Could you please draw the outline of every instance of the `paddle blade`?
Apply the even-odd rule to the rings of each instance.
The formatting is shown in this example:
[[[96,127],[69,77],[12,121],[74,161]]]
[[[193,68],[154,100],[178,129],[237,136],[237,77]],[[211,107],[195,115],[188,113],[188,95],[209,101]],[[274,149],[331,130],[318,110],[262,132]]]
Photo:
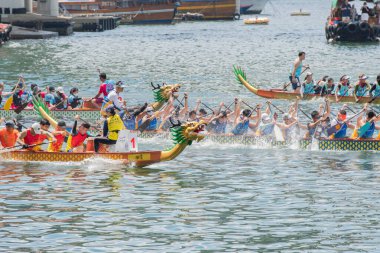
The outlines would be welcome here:
[[[366,122],[358,131],[358,136],[361,137],[370,129],[371,125],[371,123],[370,122]]]
[[[6,101],[4,105],[4,110],[8,111],[10,109],[13,102],[13,95],[11,95]]]
[[[139,131],[142,132],[150,125],[151,121],[151,119],[148,119],[142,123],[138,128]]]
[[[337,132],[341,129],[342,125],[339,123],[337,123],[337,124],[327,129],[327,135],[329,136],[336,133]]]
[[[16,110],[15,108],[15,113],[18,114],[22,111],[27,107],[29,103],[27,103],[29,102],[25,103],[17,108]]]

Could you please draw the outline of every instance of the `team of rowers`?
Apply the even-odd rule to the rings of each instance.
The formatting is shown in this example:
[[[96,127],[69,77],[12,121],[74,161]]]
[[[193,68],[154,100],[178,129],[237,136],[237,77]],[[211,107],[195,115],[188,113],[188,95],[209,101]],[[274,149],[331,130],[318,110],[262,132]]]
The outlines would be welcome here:
[[[311,95],[309,94],[328,95],[335,95],[337,103],[341,97],[348,96],[354,96],[357,102],[364,96],[369,96],[375,98],[380,97],[380,73],[377,77],[375,83],[368,82],[368,77],[364,74],[360,74],[357,82],[352,85],[350,83],[351,78],[347,75],[341,76],[338,83],[334,82],[333,78],[326,76],[322,77],[318,82],[314,80],[312,72],[307,72],[303,82],[300,78],[303,72],[309,69],[309,65],[303,66],[303,61],[306,57],[306,52],[300,52],[292,65],[289,77],[290,83],[294,91],[295,92],[300,93],[301,97]]]
[[[84,145],[89,138],[93,141],[95,153],[99,151],[100,144],[107,145],[116,144],[119,132],[123,129],[145,131],[166,131],[177,121],[201,121],[207,124],[207,130],[209,134],[237,135],[248,135],[260,137],[282,136],[284,140],[293,140],[301,138],[343,138],[347,137],[367,139],[380,139],[380,135],[374,136],[376,130],[380,129],[376,124],[380,117],[367,103],[360,112],[354,114],[355,117],[347,117],[347,109],[352,109],[345,105],[334,115],[331,111],[330,103],[326,98],[325,105],[321,105],[319,109],[311,112],[310,116],[299,107],[299,99],[291,104],[286,111],[268,101],[265,110],[261,104],[253,106],[237,98],[227,106],[221,102],[218,108],[212,108],[198,99],[194,108],[190,108],[187,93],[180,101],[177,93],[173,92],[165,105],[158,111],[146,103],[140,107],[127,108],[127,102],[120,96],[126,86],[120,81],[111,85],[107,82],[106,75],[102,73],[100,77],[101,83],[99,91],[92,101],[96,104],[102,101],[110,105],[104,110],[103,120],[97,124],[102,126],[97,128],[98,136],[90,136],[89,131],[92,126],[88,123],[84,122],[78,126],[80,118],[76,116],[73,127],[69,130],[64,121],[59,121],[57,125],[52,131],[49,121],[45,120],[34,124],[22,131],[22,125],[7,121],[4,129],[0,130],[0,143],[3,148],[13,148],[17,143],[27,150],[41,151],[41,145],[47,138],[49,145],[46,151],[55,152],[81,152],[88,151]],[[299,121],[299,111],[310,119],[309,123],[304,124]],[[45,99],[52,93],[44,93],[45,103],[50,106],[56,106]],[[365,132],[358,135],[358,131],[366,124]],[[20,90],[22,90],[25,82],[20,77]],[[335,132],[330,130],[335,126],[339,126]],[[352,129],[353,133],[349,134],[347,129]],[[42,93],[37,91],[36,96]],[[305,135],[300,133],[305,130]],[[351,122],[356,118],[356,122]]]

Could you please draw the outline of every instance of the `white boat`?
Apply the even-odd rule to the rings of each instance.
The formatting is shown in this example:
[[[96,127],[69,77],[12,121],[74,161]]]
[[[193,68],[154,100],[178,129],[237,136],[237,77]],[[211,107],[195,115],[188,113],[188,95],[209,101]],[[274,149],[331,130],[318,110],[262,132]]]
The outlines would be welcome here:
[[[260,14],[265,7],[266,3],[270,0],[240,0],[240,13],[243,14]]]

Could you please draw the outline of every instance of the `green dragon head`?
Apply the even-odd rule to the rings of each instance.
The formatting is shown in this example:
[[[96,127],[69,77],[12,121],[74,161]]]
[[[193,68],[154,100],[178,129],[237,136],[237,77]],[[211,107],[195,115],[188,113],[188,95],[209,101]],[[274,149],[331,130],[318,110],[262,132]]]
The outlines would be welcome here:
[[[250,85],[251,86],[252,86],[256,88],[258,88],[254,85],[248,83],[250,82],[248,82],[246,74],[242,68],[238,66],[233,66],[233,71],[235,75],[237,81],[241,84],[243,84],[243,82]]]
[[[191,145],[193,141],[197,141],[198,142],[204,139],[205,136],[200,134],[204,130],[207,123],[202,120],[199,122],[188,122],[181,125],[174,126],[171,130],[172,138],[174,142],[174,144],[183,144],[187,143],[187,145]]]
[[[152,83],[153,88],[154,98],[155,102],[167,102],[172,94],[174,94],[179,91],[179,90],[181,86],[180,84],[167,85],[165,84],[161,86],[160,85],[156,86],[155,87]]]

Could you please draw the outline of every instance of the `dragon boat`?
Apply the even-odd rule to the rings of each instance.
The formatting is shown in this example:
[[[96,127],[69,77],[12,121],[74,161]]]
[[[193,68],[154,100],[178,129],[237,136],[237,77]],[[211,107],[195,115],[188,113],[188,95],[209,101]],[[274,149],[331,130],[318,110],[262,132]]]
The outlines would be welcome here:
[[[234,73],[237,81],[241,84],[251,92],[258,96],[269,99],[275,99],[294,100],[298,97],[300,97],[300,93],[290,92],[283,89],[261,89],[256,86],[252,84],[247,80],[246,73],[239,67],[234,67]],[[328,95],[322,96],[318,94],[306,94],[300,99],[305,100],[314,100],[319,98],[326,97],[333,103],[337,103],[335,95]],[[357,103],[366,104],[364,103],[380,104],[380,98],[373,98],[369,96],[365,96],[361,97],[357,97],[360,99]],[[338,96],[338,102],[345,103],[356,103],[355,96]]]
[[[18,150],[11,150],[8,152],[0,153],[0,157],[5,160],[21,161],[28,162],[79,162],[91,159],[98,158],[108,159],[120,161],[124,164],[139,167],[144,167],[155,163],[172,160],[181,154],[187,146],[191,145],[193,141],[201,141],[204,137],[201,133],[205,127],[205,122],[186,122],[188,123],[174,125],[171,129],[171,134],[174,145],[173,147],[165,151],[150,151],[128,152],[106,152],[105,148],[101,147],[102,152],[95,153],[93,149],[93,142],[88,141],[87,145],[86,152],[73,153],[65,152],[41,152]],[[36,110],[41,116],[49,121],[53,127],[57,127],[57,122],[53,119],[39,102],[35,100],[34,103]]]
[[[232,135],[222,135],[204,134],[204,140],[219,144],[236,145],[247,145],[258,146],[266,148],[270,148],[277,147],[281,148],[292,147],[296,147],[302,149],[314,149],[328,151],[326,150],[337,151],[380,151],[380,140],[376,139],[358,139],[358,140],[346,138],[338,139],[324,139],[316,140],[315,144],[309,139],[302,139],[297,142],[277,141],[271,137],[259,137],[251,135],[242,135],[238,136]],[[138,132],[137,136],[144,139],[170,139],[170,132],[163,132],[147,131],[145,132]]]
[[[100,113],[102,104],[98,104],[98,107],[91,102],[91,98],[83,98],[83,103],[81,108],[75,109],[65,109],[61,110],[57,109],[53,110],[49,110],[49,114],[54,118],[74,118],[77,114],[83,119],[97,119],[100,117]],[[159,85],[155,85],[154,86],[152,82],[154,102],[149,105],[156,111],[161,109],[169,99],[172,93],[177,93],[181,86],[180,84],[166,85],[168,84]],[[11,118],[16,116],[14,115],[19,115],[25,117],[36,117],[37,115],[34,108],[28,108],[28,107],[20,111],[22,112],[17,113],[17,109],[11,109],[7,110],[3,109],[0,109],[0,118]],[[48,110],[47,108],[44,109]]]

